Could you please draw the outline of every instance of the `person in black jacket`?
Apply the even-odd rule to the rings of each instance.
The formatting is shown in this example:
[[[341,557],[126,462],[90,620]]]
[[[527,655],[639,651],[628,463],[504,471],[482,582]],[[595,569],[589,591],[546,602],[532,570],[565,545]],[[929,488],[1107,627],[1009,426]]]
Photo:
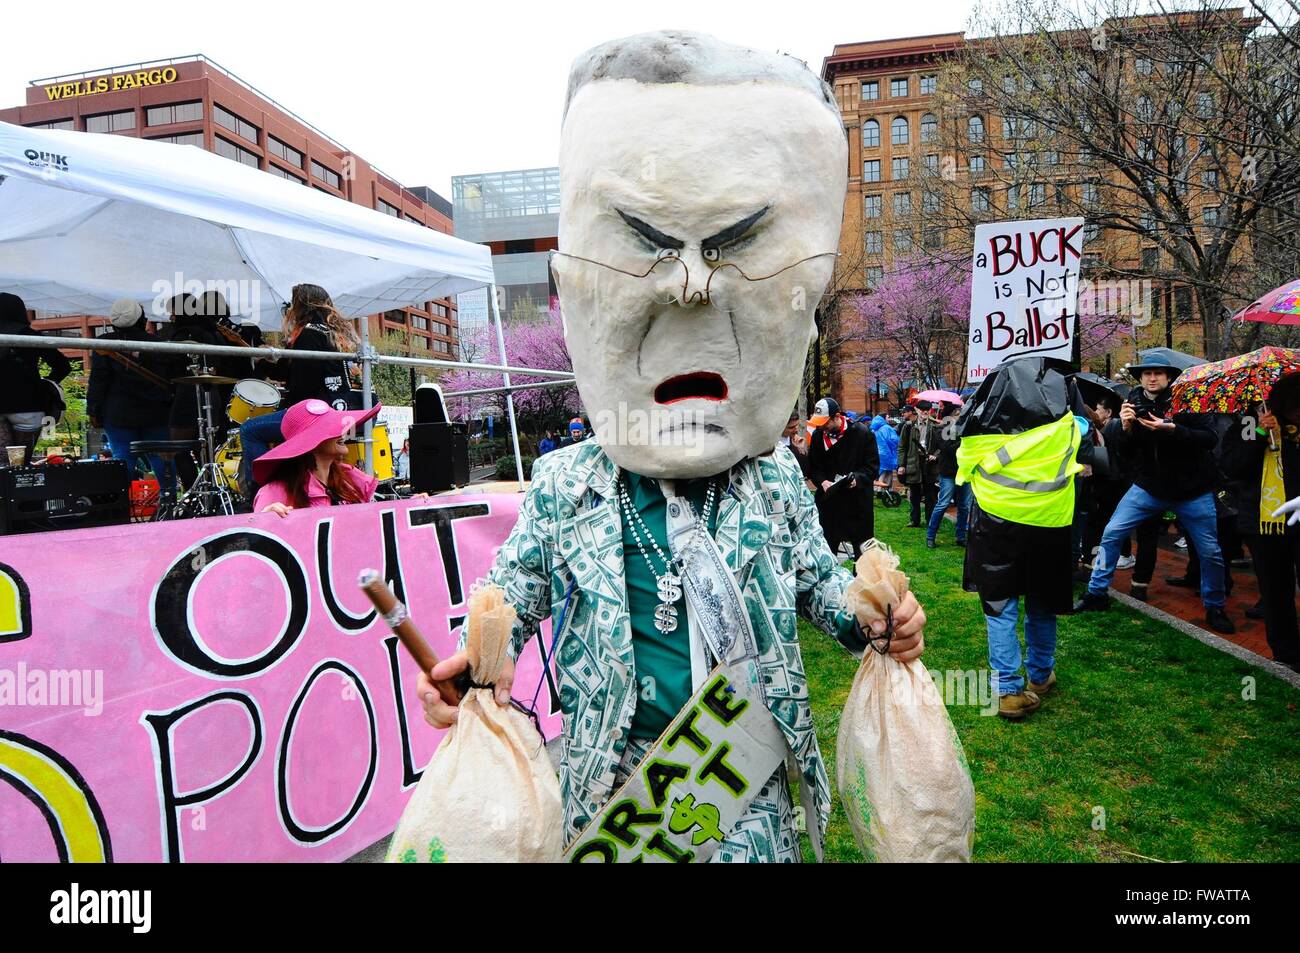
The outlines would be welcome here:
[[[1220,460],[1235,501],[1236,524],[1251,554],[1260,589],[1267,640],[1275,660],[1300,671],[1300,637],[1295,600],[1297,573],[1300,569],[1300,526],[1290,524],[1282,517],[1273,517],[1279,494],[1290,500],[1300,496],[1300,373],[1281,377],[1272,388],[1266,405],[1225,433]]]
[[[173,388],[163,386],[149,375],[165,379],[169,361],[158,361],[156,356],[139,352],[113,352],[117,357],[95,352],[91,356],[86,408],[91,425],[96,428],[103,428],[113,457],[127,462],[130,469],[135,470],[135,460],[130,451],[130,443],[139,440],[161,441],[169,439],[169,417],[173,399]],[[155,341],[155,337],[147,331],[147,320],[143,307],[133,299],[122,299],[111,305],[110,320],[114,330],[104,335],[103,340]],[[163,490],[173,489],[172,466],[159,455],[151,454],[149,460],[155,476]]]
[[[42,392],[40,361],[45,361],[50,370],[45,379],[57,384],[71,372],[72,364],[58,349],[41,349],[0,346],[0,454],[8,445],[25,447],[25,462],[30,463],[30,457],[44,425],[47,401]],[[19,296],[9,293],[0,293],[0,333],[20,335],[39,335],[31,326],[26,305]],[[7,462],[7,457],[0,457],[0,462]]]
[[[1106,527],[1086,593],[1075,605],[1075,611],[1103,611],[1109,607],[1108,587],[1116,569],[1121,542],[1135,527],[1169,509],[1176,513],[1190,543],[1196,547],[1202,563],[1201,592],[1209,627],[1228,635],[1236,631],[1225,610],[1224,562],[1216,531],[1216,510],[1214,500],[1217,472],[1212,456],[1217,441],[1215,433],[1198,415],[1182,414],[1170,419],[1170,385],[1179,369],[1160,363],[1143,363],[1129,366],[1140,382],[1121,407],[1121,428],[1116,437],[1116,448],[1130,465],[1134,484],[1126,493]]]
[[[848,421],[833,398],[826,397],[817,403],[809,421],[817,428],[811,437],[808,454],[808,475],[817,487],[815,499],[823,531],[832,553],[837,553],[841,543],[850,542],[855,559],[860,555],[862,543],[874,537],[874,481],[879,471],[879,457],[874,434],[863,424]]]
[[[972,497],[970,483],[955,484],[958,468],[956,456],[960,441],[957,430],[958,410],[956,405],[943,404],[937,424],[936,469],[939,481],[937,499],[928,520],[926,546],[935,549],[938,530],[950,503],[955,500],[957,507],[955,530],[955,542],[960,547],[965,547],[968,520]]]
[[[309,399],[321,400],[336,410],[349,410],[351,389],[347,365],[344,360],[297,360],[287,357],[275,362],[259,362],[256,373],[287,385],[278,411],[249,419],[240,428],[242,452],[241,480],[251,501],[256,492],[250,463],[281,440],[280,424],[288,407]],[[355,349],[357,336],[349,321],[336,310],[326,290],[314,284],[298,284],[292,289],[290,303],[284,315],[283,334],[290,350],[333,352]]]

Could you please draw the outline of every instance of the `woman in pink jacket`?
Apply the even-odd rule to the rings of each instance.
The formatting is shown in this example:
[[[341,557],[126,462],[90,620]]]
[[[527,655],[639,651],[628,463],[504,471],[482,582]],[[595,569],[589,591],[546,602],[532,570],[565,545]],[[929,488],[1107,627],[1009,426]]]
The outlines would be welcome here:
[[[380,404],[367,411],[336,411],[320,399],[308,399],[295,404],[286,412],[281,424],[284,441],[253,461],[254,480],[262,486],[255,495],[255,512],[273,512],[283,517],[292,509],[369,502],[374,498],[378,480],[345,462],[348,449],[344,440],[380,411]]]

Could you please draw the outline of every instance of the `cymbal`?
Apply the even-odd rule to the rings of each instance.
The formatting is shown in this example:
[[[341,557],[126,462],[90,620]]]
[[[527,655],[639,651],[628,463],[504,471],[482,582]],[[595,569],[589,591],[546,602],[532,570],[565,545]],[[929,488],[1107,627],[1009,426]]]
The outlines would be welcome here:
[[[240,380],[231,377],[208,374],[199,374],[174,378],[171,380],[174,384],[208,386],[231,385],[237,384]]]

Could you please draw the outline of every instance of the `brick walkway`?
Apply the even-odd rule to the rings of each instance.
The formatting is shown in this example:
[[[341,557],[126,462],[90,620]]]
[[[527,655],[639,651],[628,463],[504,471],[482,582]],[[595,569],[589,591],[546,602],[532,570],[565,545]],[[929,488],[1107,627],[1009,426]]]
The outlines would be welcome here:
[[[1159,542],[1156,568],[1149,587],[1149,603],[1181,619],[1208,631],[1199,591],[1166,585],[1165,578],[1184,575],[1187,563],[1186,552],[1174,546],[1175,534],[1169,531]],[[1244,612],[1257,602],[1259,591],[1253,569],[1230,568],[1234,583],[1233,589],[1227,600],[1227,611],[1237,630],[1236,634],[1220,636],[1268,659],[1273,658],[1265,637],[1263,620],[1248,619]],[[1129,593],[1130,571],[1116,571],[1111,587],[1118,592]]]

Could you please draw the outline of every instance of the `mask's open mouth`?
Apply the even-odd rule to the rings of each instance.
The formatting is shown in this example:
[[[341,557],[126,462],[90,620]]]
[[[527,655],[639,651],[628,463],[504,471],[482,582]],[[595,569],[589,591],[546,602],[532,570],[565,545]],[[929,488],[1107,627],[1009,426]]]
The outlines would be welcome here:
[[[719,375],[712,372],[696,372],[669,378],[656,387],[654,394],[655,402],[661,404],[670,404],[681,400],[698,399],[721,401],[727,397],[728,389],[725,380]]]

